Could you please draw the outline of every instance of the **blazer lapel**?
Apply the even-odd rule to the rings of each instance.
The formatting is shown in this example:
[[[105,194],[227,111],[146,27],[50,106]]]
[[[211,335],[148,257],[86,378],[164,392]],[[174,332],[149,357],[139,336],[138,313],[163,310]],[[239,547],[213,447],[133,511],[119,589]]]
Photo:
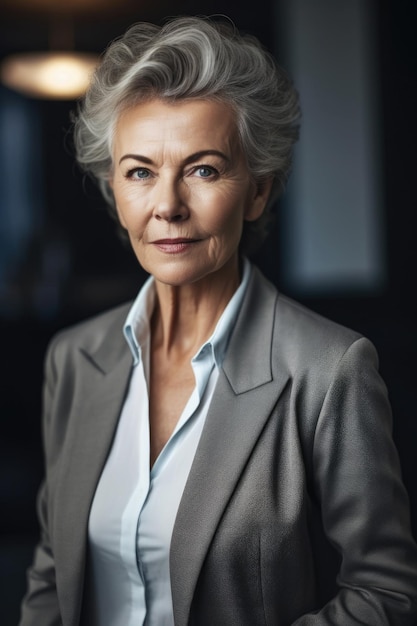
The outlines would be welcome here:
[[[132,365],[132,358],[120,330],[122,323],[118,317],[118,323],[114,325],[114,335],[117,341],[103,343],[98,350],[92,353],[80,348],[79,357],[80,386],[73,407],[71,418],[71,428],[67,435],[67,443],[64,447],[57,500],[55,523],[55,559],[64,566],[57,568],[58,576],[61,571],[61,577],[57,582],[60,589],[65,590],[65,597],[61,599],[63,624],[74,625],[79,623],[82,600],[87,544],[87,529],[89,512],[96,487],[111,446],[129,381]],[[106,337],[112,336],[111,329]]]
[[[261,432],[288,379],[288,375],[283,371],[280,378],[272,380],[271,363],[271,350],[275,308],[276,291],[254,267],[252,277],[238,321],[231,340],[190,473],[178,512],[171,543],[171,583],[176,626],[187,626],[192,600],[200,570],[219,521]]]

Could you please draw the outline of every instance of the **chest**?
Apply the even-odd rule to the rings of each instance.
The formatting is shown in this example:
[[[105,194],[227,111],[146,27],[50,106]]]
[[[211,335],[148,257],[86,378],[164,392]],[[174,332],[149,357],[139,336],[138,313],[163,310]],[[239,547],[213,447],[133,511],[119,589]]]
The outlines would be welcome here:
[[[152,355],[149,380],[149,415],[150,437],[150,459],[151,467],[171,436],[195,386],[195,380],[192,368],[189,361],[183,361],[172,362],[165,360],[157,354]]]

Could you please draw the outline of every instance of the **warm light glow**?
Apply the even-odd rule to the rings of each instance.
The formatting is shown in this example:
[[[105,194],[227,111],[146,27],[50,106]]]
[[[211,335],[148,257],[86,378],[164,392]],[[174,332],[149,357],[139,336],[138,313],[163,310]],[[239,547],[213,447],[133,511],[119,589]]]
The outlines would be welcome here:
[[[51,53],[16,54],[5,59],[2,65],[1,78],[5,85],[28,96],[39,98],[62,99],[73,99],[82,95],[88,86],[91,75],[99,59],[96,55],[76,53]]]

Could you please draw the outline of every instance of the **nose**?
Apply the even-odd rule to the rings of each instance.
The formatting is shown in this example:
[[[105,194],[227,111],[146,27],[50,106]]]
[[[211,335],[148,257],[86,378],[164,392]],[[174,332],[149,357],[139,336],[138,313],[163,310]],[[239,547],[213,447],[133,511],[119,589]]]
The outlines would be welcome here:
[[[178,222],[183,221],[188,218],[189,213],[187,205],[185,201],[183,190],[181,188],[181,181],[168,178],[161,177],[154,186],[154,204],[153,215],[158,220],[164,220],[170,222]]]

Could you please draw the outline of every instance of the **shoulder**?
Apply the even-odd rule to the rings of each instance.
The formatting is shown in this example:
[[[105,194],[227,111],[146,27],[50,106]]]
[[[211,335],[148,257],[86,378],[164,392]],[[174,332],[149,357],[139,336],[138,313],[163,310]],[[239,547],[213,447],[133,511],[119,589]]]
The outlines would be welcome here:
[[[271,346],[273,350],[272,359],[278,360],[279,368],[285,364],[290,372],[315,372],[323,375],[330,374],[343,358],[351,354],[371,360],[373,364],[377,364],[377,358],[375,349],[371,342],[360,333],[337,322],[320,315],[302,304],[278,291],[260,272],[256,270],[254,277],[257,284],[257,289],[256,299],[258,307],[268,309],[273,320]],[[266,328],[262,328],[261,332],[266,332]]]
[[[314,349],[320,347],[326,351],[331,350],[332,346],[337,345],[343,348],[362,337],[361,333],[358,332],[324,316],[312,310],[295,300],[279,292],[277,296],[275,312],[276,331],[282,334],[282,339],[286,339],[289,343],[293,342],[297,339],[302,341],[305,348],[309,348]]]
[[[358,374],[374,369],[378,369],[379,365],[377,351],[371,341],[359,332],[320,315],[286,296],[278,294],[275,316],[274,343],[281,353],[280,362],[284,359],[289,370],[305,380],[313,376],[316,381],[321,381],[326,385],[343,370],[346,372],[356,368]]]
[[[59,331],[51,338],[47,350],[47,358],[62,359],[72,353],[78,353],[80,350],[88,354],[95,354],[105,343],[123,342],[123,326],[127,315],[132,303],[128,302],[81,321]]]
[[[287,338],[289,342],[300,336],[310,344],[326,342],[330,340],[343,343],[350,343],[359,338],[361,334],[317,313],[290,297],[279,291],[255,266],[252,273],[252,279],[248,289],[248,299],[252,301],[252,305],[271,312],[274,318],[275,331],[282,333],[281,337],[283,340]]]

